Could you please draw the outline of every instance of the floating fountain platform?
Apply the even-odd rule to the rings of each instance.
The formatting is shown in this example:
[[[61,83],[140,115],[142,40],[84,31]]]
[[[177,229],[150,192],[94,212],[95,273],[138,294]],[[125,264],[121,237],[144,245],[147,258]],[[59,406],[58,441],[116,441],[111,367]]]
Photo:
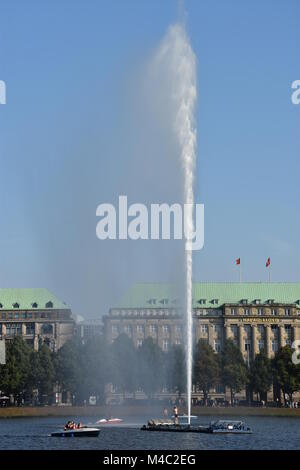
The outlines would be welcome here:
[[[170,425],[162,424],[160,425],[152,426],[146,425],[142,426],[141,430],[143,431],[162,432],[168,432],[195,433],[209,433],[211,432],[208,427],[203,426],[193,426],[180,424],[178,425]]]
[[[142,426],[141,431],[166,432],[180,432],[191,433],[189,432],[198,433],[209,433],[211,429],[207,426],[192,426],[188,424],[176,424],[170,420],[150,420],[147,425]]]

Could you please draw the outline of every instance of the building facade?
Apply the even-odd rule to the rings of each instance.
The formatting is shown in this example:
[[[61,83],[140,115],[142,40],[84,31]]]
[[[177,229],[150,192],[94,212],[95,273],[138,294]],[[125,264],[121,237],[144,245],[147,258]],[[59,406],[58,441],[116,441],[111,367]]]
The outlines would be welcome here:
[[[193,327],[194,341],[205,339],[217,353],[222,351],[225,339],[231,339],[239,348],[246,362],[250,362],[262,348],[271,359],[278,349],[286,345],[292,345],[293,341],[300,339],[300,283],[195,283],[193,287]],[[172,344],[180,344],[185,342],[185,325],[184,316],[173,288],[167,285],[147,284],[136,284],[126,295],[118,307],[112,308],[104,319],[105,334],[111,343],[119,334],[124,333],[131,337],[136,347],[141,346],[145,338],[152,337],[164,351],[168,350]]]
[[[103,333],[103,324],[102,319],[88,319],[86,320],[81,320],[76,323],[75,332],[76,336],[81,339],[81,340],[84,344],[89,339],[101,336]]]
[[[46,343],[52,351],[57,351],[65,342],[73,337],[74,333],[74,322],[70,308],[67,306],[46,289],[15,289],[0,289],[0,339],[7,341],[11,340],[16,336],[20,336],[37,351],[41,342]]]

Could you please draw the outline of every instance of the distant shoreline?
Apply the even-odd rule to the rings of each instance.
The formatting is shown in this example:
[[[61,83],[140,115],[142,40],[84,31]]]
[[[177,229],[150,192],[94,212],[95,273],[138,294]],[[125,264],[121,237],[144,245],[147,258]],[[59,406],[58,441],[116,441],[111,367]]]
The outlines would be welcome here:
[[[104,406],[87,406],[83,407],[71,406],[26,407],[14,407],[0,408],[0,420],[4,418],[33,417],[51,417],[60,416],[64,417],[69,416],[77,417],[84,416],[94,416],[100,418],[110,415],[122,418],[130,416],[135,417],[142,417],[154,415],[158,416],[162,415],[163,407],[156,406],[126,405]],[[192,414],[202,416],[237,416],[241,417],[250,416],[289,417],[296,417],[300,418],[300,408],[295,409],[285,408],[267,408],[245,407],[192,407]]]

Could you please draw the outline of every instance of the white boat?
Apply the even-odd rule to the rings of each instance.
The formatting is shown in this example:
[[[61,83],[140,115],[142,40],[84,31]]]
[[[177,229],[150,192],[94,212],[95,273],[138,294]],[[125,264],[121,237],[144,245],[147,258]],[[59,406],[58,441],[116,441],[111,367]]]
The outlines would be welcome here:
[[[53,437],[98,437],[100,430],[99,428],[85,426],[77,429],[70,429],[58,431],[51,433],[52,438]]]
[[[123,422],[123,420],[118,418],[112,418],[106,419],[104,418],[99,420],[95,423],[98,425],[113,424],[118,424],[122,422]]]

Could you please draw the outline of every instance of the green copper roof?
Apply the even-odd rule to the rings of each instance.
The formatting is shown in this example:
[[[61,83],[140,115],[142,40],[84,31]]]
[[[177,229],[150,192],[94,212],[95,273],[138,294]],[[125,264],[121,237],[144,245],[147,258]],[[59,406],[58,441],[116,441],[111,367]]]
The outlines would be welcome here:
[[[66,305],[55,297],[51,292],[44,288],[2,288],[0,291],[0,304],[2,305],[1,310],[15,310],[14,304],[19,304],[19,310],[29,310],[33,309],[33,304],[36,303],[37,305],[36,309],[45,309],[49,308],[58,309],[69,309]],[[47,302],[52,302],[53,307],[46,307]]]
[[[263,303],[270,299],[274,299],[275,303],[293,304],[300,300],[300,283],[219,283],[207,282],[203,283],[193,283],[193,307],[214,308],[225,303],[238,303],[243,299],[247,299],[249,304],[258,298]],[[176,292],[175,288],[168,284],[162,284],[142,283],[133,285],[126,294],[116,308],[154,308],[175,307]],[[206,304],[201,306],[199,302],[200,299],[206,299]],[[212,301],[218,299],[218,305]]]

